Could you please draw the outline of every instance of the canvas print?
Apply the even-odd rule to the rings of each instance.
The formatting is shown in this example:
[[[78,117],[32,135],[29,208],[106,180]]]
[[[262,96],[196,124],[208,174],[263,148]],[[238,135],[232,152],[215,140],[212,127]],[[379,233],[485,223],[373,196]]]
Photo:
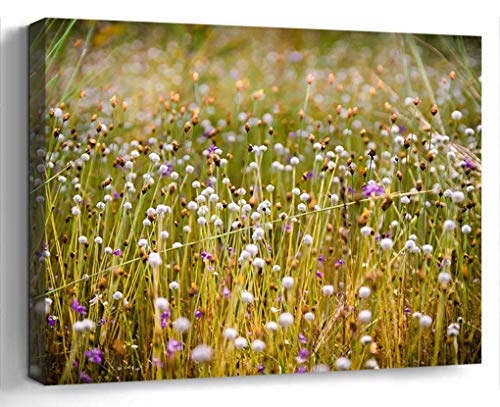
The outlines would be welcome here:
[[[29,212],[30,220],[30,376],[46,384],[89,383],[324,372],[481,363],[481,37],[320,30],[46,19],[29,26],[30,90]]]

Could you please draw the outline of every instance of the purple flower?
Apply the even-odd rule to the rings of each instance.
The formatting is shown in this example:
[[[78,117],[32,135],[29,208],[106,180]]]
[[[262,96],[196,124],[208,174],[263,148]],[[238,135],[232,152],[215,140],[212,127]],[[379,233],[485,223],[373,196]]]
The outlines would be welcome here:
[[[265,367],[264,365],[260,364],[258,364],[257,369],[258,373],[264,373]]]
[[[302,343],[306,344],[307,342],[307,338],[301,333],[299,333],[298,336],[299,341]],[[300,353],[299,354],[300,356]]]
[[[202,259],[205,260],[211,260],[212,258],[212,257],[211,253],[207,252],[204,250],[202,250],[201,255]]]
[[[321,263],[324,263],[325,262],[325,258],[324,254],[321,254],[318,258],[317,260]]]
[[[222,293],[223,291],[223,296],[227,299],[229,299],[231,293],[229,289],[226,287],[224,287]]]
[[[474,167],[469,157],[468,156],[465,160],[465,167],[468,169],[473,169]]]
[[[200,318],[203,317],[204,313],[200,310],[195,310],[194,315],[196,318]]]
[[[301,348],[298,355],[300,359],[305,360],[309,357],[310,352],[306,349],[305,348]]]
[[[80,372],[79,376],[82,381],[82,382],[87,383],[91,383],[92,381],[92,380],[89,375],[82,371],[83,372]]]
[[[212,144],[206,151],[209,153],[213,153],[219,148],[214,144]]]
[[[183,350],[183,346],[181,342],[176,340],[172,338],[170,338],[167,345],[167,353],[169,357],[172,357],[176,351],[177,352],[178,352]]]
[[[113,191],[113,198],[116,200],[120,199],[120,195],[117,191]]]
[[[336,261],[335,265],[338,266],[340,266],[344,264],[346,262],[342,259],[338,259],[340,260]]]
[[[170,309],[166,309],[160,316],[161,322],[161,327],[162,329],[166,327],[167,323],[167,320],[171,317],[171,313]]]
[[[292,226],[291,222],[289,222],[285,224],[285,230],[286,232],[290,232],[292,228]]]
[[[86,351],[85,354],[85,355],[89,360],[89,361],[93,363],[100,364],[103,360],[103,356],[104,356],[103,352],[99,349],[98,348],[94,348],[94,349]]]
[[[292,62],[299,62],[303,59],[303,55],[301,52],[297,51],[292,51],[289,56],[289,60]]]
[[[169,176],[173,170],[174,168],[173,164],[172,164],[168,162],[163,163],[163,164],[165,167],[160,166],[161,169],[162,167],[162,172],[159,171],[160,175],[163,177]],[[164,171],[163,169],[163,168],[167,167],[166,168]]]
[[[106,319],[104,318],[102,318],[98,320],[97,325],[100,326],[104,325],[106,323]]]
[[[121,249],[118,249],[114,250],[112,254],[116,256],[120,256],[122,255],[122,251]]]
[[[363,194],[367,197],[371,197],[372,195],[376,196],[385,195],[385,189],[375,182],[367,182],[369,183],[363,186],[362,185]]]
[[[405,307],[404,312],[407,316],[408,315],[411,314],[411,309],[409,307]]]
[[[55,318],[51,315],[50,314],[47,318],[47,322],[49,326],[54,327],[56,322]]]
[[[85,306],[79,304],[78,300],[75,298],[74,297],[71,307],[72,309],[79,314],[86,316],[87,314],[87,310]]]
[[[307,369],[305,365],[300,365],[300,366],[296,368],[295,373],[298,374],[306,373],[307,371]]]
[[[313,176],[313,171],[309,171],[306,175],[307,180],[308,179],[311,179]]]
[[[316,277],[320,279],[323,277],[322,273],[318,270],[316,273]]]

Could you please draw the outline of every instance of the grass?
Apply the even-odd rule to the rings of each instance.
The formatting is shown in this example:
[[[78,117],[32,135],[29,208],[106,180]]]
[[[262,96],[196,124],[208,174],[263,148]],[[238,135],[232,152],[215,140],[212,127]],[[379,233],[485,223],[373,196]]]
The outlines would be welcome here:
[[[31,189],[33,223],[31,271],[33,316],[42,320],[43,349],[37,355],[46,383],[98,382],[409,367],[481,363],[481,146],[480,45],[477,39],[388,34],[50,20],[46,24],[46,44],[44,113],[33,118]]]

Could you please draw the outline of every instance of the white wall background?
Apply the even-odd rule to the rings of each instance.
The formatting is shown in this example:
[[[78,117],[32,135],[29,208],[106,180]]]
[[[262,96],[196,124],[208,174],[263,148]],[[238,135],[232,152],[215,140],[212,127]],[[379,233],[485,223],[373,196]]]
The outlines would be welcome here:
[[[299,1],[241,0],[138,1],[134,2],[85,0],[77,2],[3,0],[0,9],[1,42],[0,199],[0,406],[86,406],[221,405],[226,406],[267,405],[379,405],[420,406],[424,403],[444,406],[497,405],[500,399],[499,356],[499,252],[499,166],[500,152],[499,111],[500,8],[498,2],[477,0],[472,2],[418,0],[409,2],[401,1],[364,0],[337,2],[315,0]],[[324,375],[260,377],[100,385],[44,387],[26,378],[27,340],[27,273],[26,268],[27,246],[26,192],[27,166],[27,36],[26,25],[42,17],[71,17],[103,19],[336,29],[479,35],[483,37],[483,245],[483,364],[474,366],[413,369],[371,372],[352,372]]]

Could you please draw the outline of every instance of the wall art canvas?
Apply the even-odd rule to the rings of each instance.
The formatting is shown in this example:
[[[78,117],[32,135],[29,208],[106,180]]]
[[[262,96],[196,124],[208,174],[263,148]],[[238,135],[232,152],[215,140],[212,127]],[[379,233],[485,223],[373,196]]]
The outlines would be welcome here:
[[[258,375],[292,374],[481,363],[481,41],[480,37],[154,23],[45,19],[29,26],[29,187],[30,245],[29,272],[30,376],[45,384],[92,383]]]

